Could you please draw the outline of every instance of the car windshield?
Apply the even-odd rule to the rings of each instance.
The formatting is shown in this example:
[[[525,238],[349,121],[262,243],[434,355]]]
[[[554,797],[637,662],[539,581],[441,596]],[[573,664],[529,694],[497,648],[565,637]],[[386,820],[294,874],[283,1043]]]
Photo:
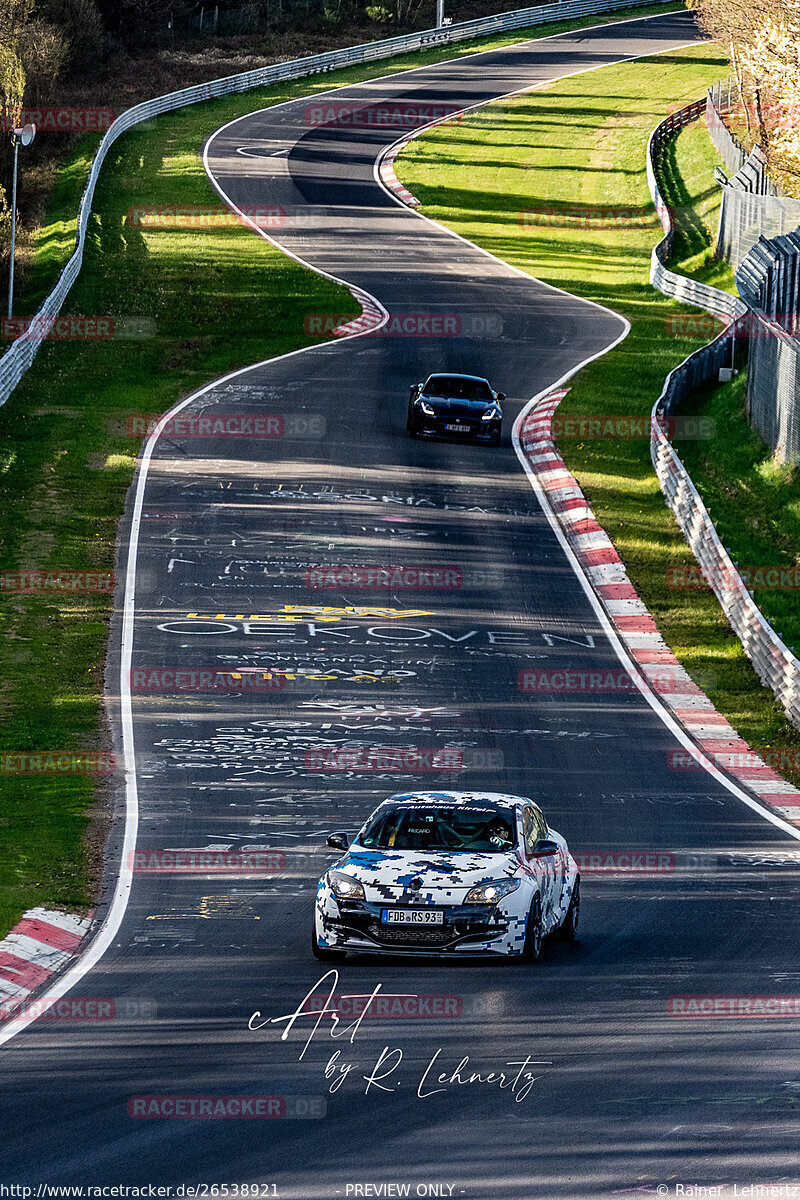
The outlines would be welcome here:
[[[401,850],[502,852],[511,850],[515,844],[515,826],[513,810],[490,807],[465,806],[447,807],[416,804],[392,807],[378,812],[368,824],[358,840],[361,845],[368,848]]]
[[[431,375],[423,388],[425,395],[480,401],[489,401],[494,398],[491,389],[485,380],[475,379],[456,376]]]

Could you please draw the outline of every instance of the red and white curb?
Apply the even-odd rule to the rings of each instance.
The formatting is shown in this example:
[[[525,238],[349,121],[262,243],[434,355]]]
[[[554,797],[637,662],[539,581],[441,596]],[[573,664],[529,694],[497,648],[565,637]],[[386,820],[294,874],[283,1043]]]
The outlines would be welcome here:
[[[379,161],[379,170],[380,178],[384,185],[405,204],[412,209],[420,206],[420,201],[400,182],[395,173],[393,164],[397,156],[413,139],[410,137],[391,147]]]
[[[19,922],[0,943],[0,1012],[5,1019],[23,1005],[32,993],[42,987],[52,975],[61,970],[77,951],[90,927],[93,919],[39,907],[27,911]]]
[[[686,671],[658,631],[658,627],[633,586],[612,541],[597,520],[574,476],[570,473],[553,442],[551,430],[552,416],[569,389],[565,388],[546,394],[525,419],[520,430],[520,443],[556,518],[611,622],[644,679],[698,745],[698,751],[674,752],[690,754],[701,764],[724,770],[785,820],[800,827],[800,791],[769,766],[738,734]]]
[[[336,327],[333,331],[333,337],[348,337],[356,334],[367,333],[378,329],[385,321],[385,312],[370,294],[352,285],[348,285],[350,292],[362,307],[362,314]]]

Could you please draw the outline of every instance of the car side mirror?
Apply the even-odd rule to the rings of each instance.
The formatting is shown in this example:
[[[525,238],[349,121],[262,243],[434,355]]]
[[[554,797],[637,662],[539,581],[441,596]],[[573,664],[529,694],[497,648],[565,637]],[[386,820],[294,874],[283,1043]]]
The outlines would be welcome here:
[[[507,398],[507,394],[501,392],[496,393],[496,398],[499,403],[504,402]]]
[[[348,849],[349,843],[347,835],[343,832],[334,832],[329,834],[326,840],[327,846],[332,849],[344,851]]]
[[[559,853],[560,847],[558,843],[549,839],[541,839],[535,843],[532,849],[528,851],[528,858],[541,858],[554,856]]]
[[[410,386],[410,395],[412,399],[419,395],[422,388],[422,383],[417,383],[417,384]]]

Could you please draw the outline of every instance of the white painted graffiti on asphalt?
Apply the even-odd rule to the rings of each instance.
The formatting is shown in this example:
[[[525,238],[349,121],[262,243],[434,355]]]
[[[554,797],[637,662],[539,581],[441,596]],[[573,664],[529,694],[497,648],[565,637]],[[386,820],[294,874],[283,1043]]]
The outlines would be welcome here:
[[[336,779],[369,778],[390,780],[415,779],[428,760],[423,755],[433,756],[433,769],[438,769],[434,756],[441,754],[441,777],[457,775],[463,770],[502,770],[504,756],[501,750],[480,747],[474,742],[459,737],[459,744],[421,750],[417,747],[389,746],[382,749],[387,761],[394,756],[398,769],[375,770],[375,748],[372,743],[353,738],[349,733],[335,734],[331,722],[326,730],[318,721],[307,721],[272,719],[236,726],[219,726],[210,737],[167,737],[155,743],[154,749],[167,755],[173,766],[180,770],[230,772],[228,780],[267,778],[276,776],[301,777],[319,776],[319,765],[315,756],[328,753],[337,758]],[[343,753],[352,756],[353,769],[339,769],[338,759]],[[381,726],[380,731],[384,740],[394,731]]]
[[[233,558],[190,550],[176,551],[168,558],[166,572],[184,588],[200,590],[247,588],[270,581],[281,581],[281,586],[308,594],[309,590],[323,587],[341,592],[351,590],[382,591],[435,591],[498,588],[503,586],[503,571],[499,568],[480,568],[467,564],[450,568],[394,565],[371,567],[331,566],[321,565],[322,560],[308,557],[311,547],[305,545],[300,551],[305,557],[253,558],[240,556]],[[341,559],[341,548],[334,547]],[[355,553],[363,557],[363,550]]]
[[[531,516],[531,509],[520,510],[509,505],[492,505],[464,502],[454,502],[443,498],[453,488],[442,486],[442,497],[432,498],[426,495],[363,490],[343,491],[324,481],[318,481],[277,483],[263,480],[254,482],[239,479],[219,480],[214,490],[224,490],[229,496],[256,495],[281,501],[323,502],[329,504],[336,501],[355,504],[391,504],[409,508],[451,512],[473,513],[480,515]],[[207,483],[191,481],[181,487],[183,493],[195,493],[199,487],[207,488]],[[476,487],[474,495],[483,497],[483,491]]]
[[[238,633],[253,637],[276,638],[285,644],[302,645],[314,644],[316,639],[334,640],[334,645],[403,645],[424,643],[428,645],[453,646],[479,645],[521,649],[531,645],[531,636],[540,637],[551,648],[558,643],[572,643],[590,649],[595,647],[595,636],[587,633],[554,633],[543,631],[472,629],[451,633],[436,627],[400,624],[392,625],[375,624],[365,627],[345,621],[345,617],[390,617],[394,620],[435,614],[424,610],[383,609],[351,606],[334,608],[286,605],[276,614],[235,615],[221,614],[202,616],[198,613],[190,613],[185,617],[161,623],[157,626],[159,631],[180,636],[225,636]]]

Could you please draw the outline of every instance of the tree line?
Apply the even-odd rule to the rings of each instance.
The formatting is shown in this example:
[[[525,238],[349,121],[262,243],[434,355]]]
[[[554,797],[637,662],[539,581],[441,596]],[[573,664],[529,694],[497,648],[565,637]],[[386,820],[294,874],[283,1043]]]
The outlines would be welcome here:
[[[292,27],[309,22],[330,26],[365,23],[391,25],[398,30],[431,19],[432,0],[221,0],[220,4],[210,0],[0,0],[0,259],[7,250],[11,216],[3,183],[10,178],[11,148],[7,133],[15,110],[54,102],[71,79],[88,79],[118,55],[171,46],[184,39],[216,33],[232,35]],[[727,48],[740,95],[739,113],[745,140],[764,146],[772,175],[788,192],[800,196],[800,0],[691,0],[702,28]]]
[[[214,34],[234,37],[306,26],[321,30],[349,25],[372,27],[372,32],[354,34],[354,40],[388,35],[390,29],[403,29],[429,20],[434,0],[0,0],[0,264],[7,258],[10,227],[9,197],[12,155],[9,133],[21,109],[61,103],[75,82],[84,85],[128,55],[165,49]],[[33,162],[42,151],[39,146],[25,163]]]

